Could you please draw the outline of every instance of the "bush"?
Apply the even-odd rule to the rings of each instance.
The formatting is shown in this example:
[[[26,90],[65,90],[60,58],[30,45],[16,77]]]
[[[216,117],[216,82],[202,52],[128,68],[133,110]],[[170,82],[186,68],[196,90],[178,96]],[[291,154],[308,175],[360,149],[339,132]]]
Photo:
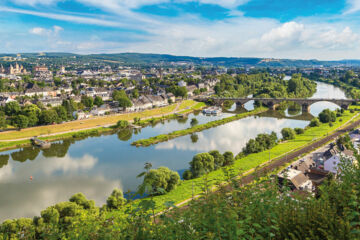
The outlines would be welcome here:
[[[195,155],[190,163],[190,171],[192,172],[193,178],[196,178],[201,176],[205,174],[214,170],[215,169],[214,158],[213,156],[208,153],[200,153]]]
[[[184,180],[188,180],[192,179],[192,172],[189,170],[185,170],[187,171],[184,171],[183,175],[182,175]]]
[[[291,128],[283,128],[281,131],[281,133],[283,137],[284,140],[289,140],[294,139],[296,134],[294,130]]]
[[[119,120],[116,125],[116,128],[120,129],[124,129],[128,127],[129,126],[129,122],[125,120]]]
[[[180,176],[177,172],[173,171],[166,167],[160,167],[157,169],[152,169],[147,172],[144,177],[143,183],[139,186],[139,192],[141,193],[145,193],[147,188],[150,188],[149,194],[154,195],[160,195],[175,189],[180,180]]]
[[[306,131],[302,128],[296,128],[294,129],[296,133],[296,134],[300,135],[298,134],[302,134]]]
[[[254,139],[250,139],[247,143],[245,147],[243,148],[243,152],[245,155],[248,154],[260,152],[265,150],[270,149],[276,145],[277,143],[277,136],[275,132],[270,133],[272,134],[260,134]]]
[[[234,157],[233,153],[229,151],[228,151],[223,154],[224,158],[224,162],[223,166],[233,165],[235,160]]]
[[[319,114],[319,118],[320,122],[325,123],[331,122],[335,122],[336,120],[336,116],[335,112],[328,110],[330,109],[325,109]]]
[[[119,189],[114,189],[110,196],[108,198],[106,202],[107,207],[110,209],[119,209],[124,205],[126,201],[124,197],[123,196],[123,192]]]
[[[320,126],[320,122],[318,118],[313,118],[310,123],[309,126],[311,127],[315,127]]]
[[[329,124],[330,127],[333,127],[333,123],[331,121]]]
[[[214,151],[210,151],[209,154],[213,156],[214,160],[214,169],[217,169],[223,166],[224,166],[224,156],[217,150],[212,150]]]

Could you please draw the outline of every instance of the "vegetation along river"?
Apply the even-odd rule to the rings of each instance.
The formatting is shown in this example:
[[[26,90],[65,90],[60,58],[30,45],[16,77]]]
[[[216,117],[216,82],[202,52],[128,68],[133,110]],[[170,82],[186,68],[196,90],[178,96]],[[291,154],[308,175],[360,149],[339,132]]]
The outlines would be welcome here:
[[[142,171],[145,162],[151,162],[154,168],[165,166],[180,173],[189,167],[189,162],[196,153],[217,149],[221,152],[231,151],[235,154],[241,151],[247,141],[260,133],[269,133],[274,130],[278,135],[283,127],[305,127],[309,122],[309,115],[304,115],[300,112],[286,111],[282,114],[278,112],[269,111],[259,116],[252,116],[200,132],[192,136],[188,135],[148,147],[136,147],[130,145],[133,141],[190,127],[191,118],[197,118],[200,124],[230,116],[245,109],[238,109],[234,106],[219,116],[205,116],[201,113],[189,115],[187,119],[175,119],[139,130],[136,134],[129,130],[110,135],[103,135],[99,137],[92,137],[82,140],[68,140],[55,143],[47,151],[32,147],[3,152],[0,153],[0,222],[8,218],[31,217],[39,214],[41,210],[58,202],[68,200],[70,196],[78,192],[82,192],[90,199],[94,199],[97,205],[103,205],[114,188],[121,188],[125,192],[129,190],[134,192],[142,180],[135,177]],[[323,83],[318,83],[316,92],[312,98],[346,98],[344,92],[339,88]],[[336,109],[337,105],[326,102],[319,102],[311,106],[311,114],[316,117],[324,108]],[[253,103],[249,103],[245,107],[250,110]]]

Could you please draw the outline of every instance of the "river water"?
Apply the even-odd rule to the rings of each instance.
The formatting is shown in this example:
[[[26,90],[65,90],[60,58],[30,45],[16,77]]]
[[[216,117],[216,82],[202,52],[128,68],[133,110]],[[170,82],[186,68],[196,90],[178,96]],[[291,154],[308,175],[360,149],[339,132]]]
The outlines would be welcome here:
[[[75,141],[66,141],[55,143],[49,150],[41,150],[31,147],[4,152],[0,152],[0,222],[8,218],[31,217],[39,215],[42,210],[61,201],[66,201],[75,193],[82,192],[90,199],[95,200],[96,204],[100,206],[105,203],[107,198],[114,188],[120,188],[125,192],[129,190],[133,192],[142,181],[135,177],[142,171],[145,162],[151,162],[154,168],[165,166],[180,173],[189,167],[188,163],[196,153],[217,149],[221,152],[231,151],[235,154],[241,151],[247,141],[260,133],[269,133],[274,130],[278,135],[283,127],[305,127],[311,118],[308,114],[282,114],[270,111],[260,116],[252,116],[195,134],[181,137],[149,147],[136,147],[129,145],[135,140],[190,127],[190,119],[197,118],[199,124],[230,116],[245,109],[236,109],[235,104],[227,113],[223,113],[219,116],[205,116],[201,113],[189,115],[188,119],[171,120],[152,126],[148,126],[135,133],[128,131]],[[323,83],[318,83],[317,91],[312,98],[346,98],[344,92],[339,88]],[[310,112],[315,116],[325,108],[336,109],[337,105],[326,102],[320,102],[312,105]],[[251,110],[251,102],[244,106]]]

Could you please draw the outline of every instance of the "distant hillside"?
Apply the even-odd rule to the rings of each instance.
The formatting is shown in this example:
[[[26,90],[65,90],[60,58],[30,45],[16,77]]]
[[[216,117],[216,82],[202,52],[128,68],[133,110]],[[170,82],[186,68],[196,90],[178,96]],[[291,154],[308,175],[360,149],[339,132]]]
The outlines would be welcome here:
[[[242,57],[238,58],[234,57],[215,57],[211,58],[201,57],[179,56],[164,54],[154,54],[132,53],[104,54],[96,54],[82,55],[70,53],[22,53],[21,57],[26,58],[30,61],[33,59],[45,58],[67,60],[65,59],[70,59],[74,60],[74,56],[79,61],[112,61],[116,63],[131,64],[129,65],[136,64],[145,65],[177,63],[180,64],[189,63],[199,65],[208,65],[230,67],[303,67],[326,66],[360,66],[360,60],[323,61],[315,60],[301,60],[283,59],[261,58],[246,58]],[[16,54],[0,54],[0,57],[9,56],[16,57]]]

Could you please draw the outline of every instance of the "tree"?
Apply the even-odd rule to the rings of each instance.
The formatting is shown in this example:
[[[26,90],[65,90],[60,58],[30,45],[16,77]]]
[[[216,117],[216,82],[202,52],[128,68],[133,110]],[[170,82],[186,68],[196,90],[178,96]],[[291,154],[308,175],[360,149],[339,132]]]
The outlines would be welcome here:
[[[123,192],[119,189],[114,189],[110,196],[108,198],[106,202],[109,209],[119,209],[123,206],[126,201],[124,197],[123,196]]]
[[[67,112],[65,108],[66,107],[60,106],[57,107],[53,109],[56,111],[56,112],[58,116],[59,120],[66,121],[68,116]]]
[[[5,129],[7,127],[7,123],[5,113],[1,111],[0,112],[0,129]]]
[[[319,118],[320,122],[325,123],[331,122],[335,122],[336,120],[336,113],[332,111],[328,110],[330,109],[325,109],[319,114]]]
[[[294,130],[291,128],[283,128],[281,131],[281,133],[283,137],[284,140],[287,140],[294,139],[296,134]]]
[[[45,223],[57,224],[59,222],[60,216],[59,212],[58,211],[55,207],[52,206],[42,211],[41,212],[41,216],[44,220]]]
[[[185,170],[183,174],[184,175],[182,175],[184,180],[188,180],[192,179],[193,175],[192,177],[192,172],[189,170]]]
[[[15,115],[19,113],[21,109],[21,108],[18,102],[16,101],[12,101],[7,103],[6,103],[5,107],[4,111],[5,109],[5,114],[9,116]]]
[[[92,200],[88,200],[83,193],[78,193],[74,195],[68,200],[71,202],[73,202],[82,207],[85,209],[93,209],[95,206],[95,202]]]
[[[121,90],[120,91],[116,90],[114,90],[112,96],[114,101],[118,101],[120,107],[131,107],[132,105],[132,103],[126,94],[125,91]]]
[[[104,104],[103,100],[100,96],[96,96],[94,100],[94,104],[98,106],[99,107]]]
[[[42,111],[41,116],[40,114],[40,119],[39,119],[41,124],[45,124],[45,125],[54,123],[58,121],[58,116],[56,111],[52,109],[48,109],[50,110],[46,110]]]
[[[214,168],[215,170],[223,166],[224,166],[224,155],[223,155],[217,150],[212,150],[214,151],[210,151],[209,154],[213,156],[214,160]]]
[[[194,178],[195,178],[199,177],[205,174],[214,170],[215,168],[214,161],[214,157],[208,153],[200,153],[195,155],[190,163],[190,171],[191,171]]]
[[[223,166],[233,165],[235,160],[234,157],[233,153],[229,151],[228,151],[223,154],[224,158],[224,162]]]
[[[180,97],[185,98],[187,95],[187,91],[186,87],[179,87],[177,88],[176,89],[174,95],[178,97]]]
[[[137,99],[139,98],[139,92],[136,88],[132,93],[132,98]]]
[[[198,120],[196,118],[192,118],[190,123],[191,127],[193,127],[198,124]]]
[[[303,134],[305,132],[303,128],[296,128],[294,129],[296,133],[296,134],[300,135],[298,134]]]
[[[139,187],[139,193],[143,193],[146,192],[146,189],[149,189],[148,193],[151,195],[159,195],[163,194],[172,190],[176,187],[180,180],[180,176],[177,172],[173,171],[166,167],[160,167],[157,169],[153,169],[146,171],[143,175],[141,174],[140,173],[139,177],[144,176],[144,178],[143,182]]]
[[[116,125],[116,128],[120,129],[124,129],[128,127],[129,127],[129,122],[125,120],[119,120]]]
[[[13,117],[13,125],[20,129],[22,129],[28,127],[29,123],[29,121],[28,117],[27,117],[23,115],[18,115]]]
[[[310,122],[309,126],[311,127],[315,127],[320,126],[320,122],[318,118],[313,118]]]
[[[91,97],[85,96],[85,95],[81,97],[81,103],[85,105],[84,106],[88,108],[92,108],[94,104],[94,99]]]

